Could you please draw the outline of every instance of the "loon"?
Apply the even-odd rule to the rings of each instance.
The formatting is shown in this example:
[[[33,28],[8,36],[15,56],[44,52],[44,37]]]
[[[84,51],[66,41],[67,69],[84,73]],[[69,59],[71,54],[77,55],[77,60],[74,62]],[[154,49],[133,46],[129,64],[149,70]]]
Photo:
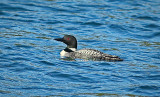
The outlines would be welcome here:
[[[66,44],[67,46],[65,49],[60,52],[60,55],[64,57],[67,57],[75,59],[77,58],[82,59],[90,60],[103,61],[122,61],[124,60],[118,57],[119,56],[111,55],[107,54],[94,49],[85,49],[77,50],[77,40],[74,36],[70,35],[66,35],[62,38],[57,38],[53,40],[60,41]]]

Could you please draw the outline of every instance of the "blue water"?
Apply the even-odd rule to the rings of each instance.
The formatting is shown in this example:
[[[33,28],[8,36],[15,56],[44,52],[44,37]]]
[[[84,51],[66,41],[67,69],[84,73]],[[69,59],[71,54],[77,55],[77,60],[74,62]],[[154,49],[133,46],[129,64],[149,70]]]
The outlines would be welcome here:
[[[85,97],[114,96],[112,97],[123,96],[133,97],[138,96],[160,96],[160,0],[85,0],[0,0],[0,97],[13,97],[20,96],[18,97],[39,96],[62,96]],[[78,49],[87,48],[93,48],[112,55],[118,55],[125,61],[119,62],[91,61],[78,60],[72,61],[61,59],[59,53],[66,45],[52,39],[62,37],[66,34],[74,35],[78,40]]]

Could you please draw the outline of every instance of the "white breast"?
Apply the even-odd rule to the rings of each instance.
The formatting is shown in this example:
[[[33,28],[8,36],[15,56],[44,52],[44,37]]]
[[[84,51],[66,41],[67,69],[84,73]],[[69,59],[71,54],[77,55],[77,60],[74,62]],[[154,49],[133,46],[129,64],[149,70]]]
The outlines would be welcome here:
[[[61,57],[62,56],[67,56],[68,54],[69,53],[63,50],[60,52]]]

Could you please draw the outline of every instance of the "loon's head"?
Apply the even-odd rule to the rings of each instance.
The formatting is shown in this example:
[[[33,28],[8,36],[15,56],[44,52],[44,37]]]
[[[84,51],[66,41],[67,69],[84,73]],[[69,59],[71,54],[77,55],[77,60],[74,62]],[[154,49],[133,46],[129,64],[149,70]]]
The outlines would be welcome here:
[[[73,48],[77,49],[77,41],[75,37],[71,35],[66,35],[62,38],[57,38],[53,40],[60,41],[66,44],[68,48]]]

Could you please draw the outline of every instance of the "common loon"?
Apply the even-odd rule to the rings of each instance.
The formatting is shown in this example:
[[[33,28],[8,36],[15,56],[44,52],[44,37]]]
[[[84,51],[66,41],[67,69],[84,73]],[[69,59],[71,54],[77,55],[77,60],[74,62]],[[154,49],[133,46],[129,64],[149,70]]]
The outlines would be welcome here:
[[[95,60],[102,61],[100,60],[106,61],[104,60],[109,61],[122,61],[124,60],[118,57],[119,56],[111,55],[107,54],[94,49],[85,49],[77,50],[77,41],[75,37],[71,35],[66,35],[62,38],[57,38],[53,40],[60,41],[66,44],[67,46],[65,49],[60,52],[60,55],[65,57],[74,58],[74,59],[76,58],[90,60]]]

